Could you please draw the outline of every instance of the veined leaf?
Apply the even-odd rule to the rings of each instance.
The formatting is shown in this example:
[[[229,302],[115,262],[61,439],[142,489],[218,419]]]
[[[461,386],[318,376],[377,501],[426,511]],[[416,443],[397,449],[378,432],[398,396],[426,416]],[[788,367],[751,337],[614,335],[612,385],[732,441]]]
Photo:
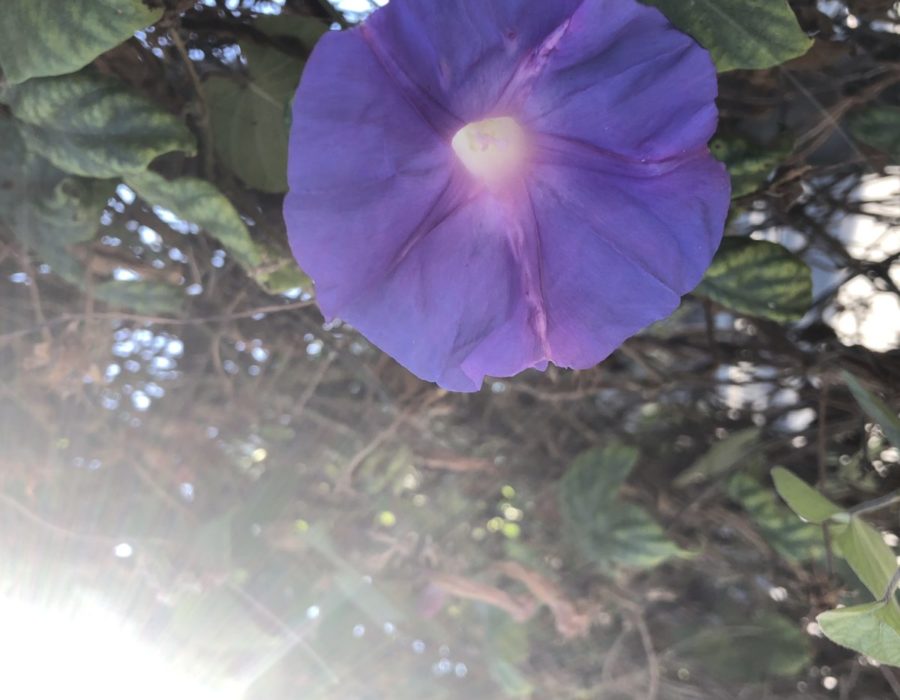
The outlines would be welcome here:
[[[727,492],[730,498],[742,507],[756,524],[769,544],[780,554],[787,559],[801,562],[820,559],[825,555],[824,536],[821,528],[801,521],[788,509],[779,502],[773,491],[746,474],[738,473],[729,480]]]
[[[835,643],[872,658],[881,663],[900,667],[900,609],[894,599],[887,602],[880,602],[828,611],[819,615],[817,621],[825,635]]]
[[[3,20],[0,24],[0,66],[9,84],[17,84],[32,78],[66,74],[79,70],[98,56],[128,39],[137,30],[152,24],[162,17],[162,8],[152,9],[139,0],[6,0],[3,5]]]
[[[835,540],[840,548],[842,555],[859,578],[876,599],[882,599],[897,569],[897,558],[894,552],[884,541],[879,531],[866,523],[861,518],[854,516],[845,530],[836,536]]]
[[[750,194],[758,190],[790,150],[789,145],[777,145],[766,148],[755,146],[743,139],[737,138],[726,139],[717,137],[710,145],[711,152],[727,166],[732,182],[732,197],[737,198]]]
[[[883,400],[866,389],[856,377],[848,372],[844,371],[842,376],[858,403],[872,420],[880,425],[887,439],[896,447],[900,447],[900,418],[895,410],[891,409]]]
[[[248,269],[262,265],[263,255],[237,211],[229,201],[212,183],[198,178],[186,177],[169,180],[149,170],[124,177],[126,184],[148,203],[167,209],[183,220],[197,225],[219,241],[240,264]]]
[[[619,490],[636,462],[639,453],[635,449],[619,445],[614,445],[601,449],[589,450],[578,457],[560,482],[560,507],[572,540],[586,559],[602,567],[618,564],[628,566],[647,568],[655,566],[670,558],[688,554],[665,536],[663,529],[642,507],[621,501]]]
[[[20,132],[28,148],[39,154],[64,171],[88,177],[110,178],[143,171],[152,160],[165,153],[178,150],[193,153],[195,149],[194,139],[183,122],[114,78],[87,70],[71,76],[35,79],[8,89],[3,95],[17,121]]]
[[[776,467],[771,473],[776,489],[781,497],[799,517],[810,523],[821,524],[844,510],[823,496],[815,489],[789,471],[781,467]]]
[[[759,241],[748,238],[726,237],[721,247],[696,293],[739,313],[780,322],[797,321],[805,315],[812,303],[812,281],[810,267],[781,245],[766,241]]]
[[[806,53],[813,44],[802,30],[787,0],[762,0],[750,3],[745,0],[643,0],[648,4],[658,7],[678,28],[692,36],[711,53],[719,72],[737,69],[761,69],[776,66]]]

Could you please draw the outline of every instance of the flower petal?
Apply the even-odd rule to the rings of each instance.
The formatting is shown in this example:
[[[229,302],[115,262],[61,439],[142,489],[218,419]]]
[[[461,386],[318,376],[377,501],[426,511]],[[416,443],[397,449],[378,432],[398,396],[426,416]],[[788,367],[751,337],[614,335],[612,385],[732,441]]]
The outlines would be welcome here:
[[[675,29],[659,11],[636,2],[617,0],[585,0],[573,16],[566,31],[531,87],[524,107],[529,125],[538,132],[557,135],[639,160],[660,160],[705,147],[715,130],[717,121],[715,101],[717,90],[716,71],[709,54],[688,36]]]
[[[447,183],[453,156],[449,149],[407,101],[385,73],[357,31],[328,34],[321,39],[311,57],[295,100],[289,160],[290,191],[283,207],[292,249],[302,268],[316,281],[323,312],[331,316],[348,300],[378,281],[404,242],[438,200]]]
[[[417,102],[448,107],[461,125],[493,115],[494,108],[521,66],[571,15],[583,0],[505,0],[499,3],[480,0],[392,0],[388,5],[371,16],[362,28],[373,50],[398,78],[419,94]]]
[[[540,305],[528,283],[522,258],[532,252],[516,249],[517,214],[486,193],[469,200],[453,199],[460,193],[448,193],[440,206],[443,214],[426,220],[415,243],[406,248],[382,283],[369,294],[361,295],[340,310],[340,315],[372,341],[421,378],[436,382],[445,388],[458,391],[478,391],[485,375],[510,376],[544,361]],[[363,260],[369,253],[365,250],[354,254]]]
[[[698,284],[720,242],[730,199],[730,189],[725,169],[709,155],[701,155],[679,163],[666,172],[616,172],[557,166],[541,168],[530,186],[541,247],[543,291],[551,362],[565,367],[584,368],[594,366],[634,333],[670,314],[679,305],[680,297]]]

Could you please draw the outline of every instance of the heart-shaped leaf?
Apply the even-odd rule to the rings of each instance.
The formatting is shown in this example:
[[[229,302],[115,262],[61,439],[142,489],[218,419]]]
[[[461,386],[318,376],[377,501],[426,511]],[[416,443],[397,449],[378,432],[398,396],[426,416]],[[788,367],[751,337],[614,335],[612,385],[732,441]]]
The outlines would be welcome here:
[[[726,237],[703,281],[695,292],[739,313],[780,322],[797,321],[805,315],[812,303],[812,276],[809,266],[782,246],[775,243],[747,238]]]

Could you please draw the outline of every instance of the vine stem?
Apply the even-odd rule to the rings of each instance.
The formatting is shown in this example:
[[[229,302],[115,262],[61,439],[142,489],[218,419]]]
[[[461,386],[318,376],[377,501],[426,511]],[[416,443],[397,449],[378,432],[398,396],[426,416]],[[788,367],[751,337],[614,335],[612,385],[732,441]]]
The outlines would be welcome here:
[[[849,510],[850,515],[858,515],[875,512],[891,506],[900,503],[900,490],[887,495],[861,504]]]
[[[889,602],[900,584],[900,568],[898,568],[888,585],[882,600],[885,604]]]

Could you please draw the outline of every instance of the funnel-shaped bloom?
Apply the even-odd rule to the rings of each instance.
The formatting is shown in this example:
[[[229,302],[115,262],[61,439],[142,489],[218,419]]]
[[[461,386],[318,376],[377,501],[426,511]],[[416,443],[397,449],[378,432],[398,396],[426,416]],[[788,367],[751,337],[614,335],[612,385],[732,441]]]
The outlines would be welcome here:
[[[326,317],[340,316],[417,375],[452,390],[476,391],[486,375],[507,376],[552,362],[564,367],[587,368],[604,359],[629,336],[671,313],[700,280],[721,238],[730,195],[726,172],[706,147],[716,125],[716,74],[709,55],[656,11],[633,0],[393,0],[356,29],[324,36],[309,61],[295,102],[285,214],[293,253],[316,284],[319,303]]]

